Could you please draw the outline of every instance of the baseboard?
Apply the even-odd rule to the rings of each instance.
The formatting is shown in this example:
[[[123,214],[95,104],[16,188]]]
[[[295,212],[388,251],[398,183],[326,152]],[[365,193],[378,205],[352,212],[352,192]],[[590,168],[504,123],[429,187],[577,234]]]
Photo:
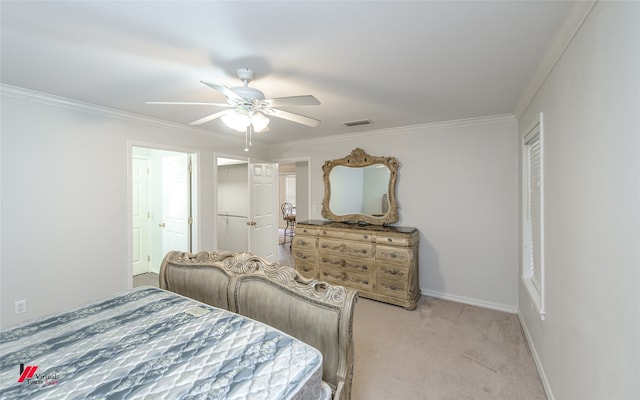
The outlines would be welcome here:
[[[548,400],[555,400],[553,393],[550,386],[540,359],[532,340],[529,331],[522,314],[518,310],[517,315],[521,325],[527,342],[540,378]]]
[[[495,310],[500,311],[516,314],[518,311],[517,307],[477,299],[460,296],[453,295],[446,293],[430,290],[425,289],[421,289],[422,295],[433,297],[476,306]]]

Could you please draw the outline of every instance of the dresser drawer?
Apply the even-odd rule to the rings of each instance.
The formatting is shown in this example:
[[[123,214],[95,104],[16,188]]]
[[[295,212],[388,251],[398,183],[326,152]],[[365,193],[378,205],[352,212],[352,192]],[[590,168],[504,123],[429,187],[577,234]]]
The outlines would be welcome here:
[[[385,235],[381,235],[377,234],[375,240],[375,242],[381,245],[395,246],[402,247],[411,247],[412,245],[411,241],[411,237],[403,236]]]
[[[315,252],[303,251],[294,249],[292,252],[293,258],[295,265],[295,269],[302,274],[305,278],[316,278],[318,270],[316,256]]]
[[[325,254],[341,255],[351,257],[372,258],[373,254],[373,245],[370,243],[356,242],[318,238],[318,252],[319,256]]]
[[[366,232],[350,232],[346,231],[326,230],[321,229],[317,232],[319,237],[324,237],[328,238],[348,240],[370,242],[372,241],[374,236],[370,233]]]
[[[294,249],[308,251],[315,251],[316,238],[312,236],[297,235],[293,237],[292,246]]]
[[[401,281],[393,279],[386,279],[378,277],[375,288],[376,292],[399,298],[408,298],[408,281]]]
[[[413,253],[411,248],[401,248],[384,246],[378,245],[376,251],[376,261],[379,262],[397,264],[405,265],[409,265],[413,258]]]
[[[303,263],[311,263],[316,264],[317,262],[316,253],[313,251],[306,251],[298,249],[293,249],[292,252],[293,258],[297,265],[298,262]]]
[[[372,268],[372,262],[370,259],[358,258],[348,258],[331,255],[318,255],[318,262],[321,270],[329,269],[359,273],[369,273]]]
[[[366,274],[350,273],[343,271],[332,269],[321,269],[319,279],[334,284],[350,287],[356,289],[363,289],[368,290],[371,288],[370,275]]]
[[[410,268],[405,265],[392,264],[380,263],[376,263],[375,271],[377,280],[378,279],[400,281],[408,282]]]
[[[298,235],[316,236],[317,234],[318,229],[315,227],[309,227],[298,225],[295,228],[295,234]]]

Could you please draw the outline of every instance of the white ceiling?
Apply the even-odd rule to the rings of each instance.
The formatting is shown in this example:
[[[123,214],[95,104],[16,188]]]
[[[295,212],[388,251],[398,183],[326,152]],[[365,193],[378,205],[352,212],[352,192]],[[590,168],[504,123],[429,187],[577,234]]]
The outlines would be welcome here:
[[[199,82],[204,80],[230,86],[239,86],[235,70],[246,67],[255,70],[256,78],[250,85],[273,97],[313,94],[322,105],[290,107],[284,109],[323,120],[315,129],[272,117],[269,132],[253,136],[255,141],[269,144],[363,131],[511,113],[572,5],[564,1],[288,1],[231,2],[213,1],[1,1],[1,83],[184,124],[222,109],[210,106],[148,105],[146,101],[224,102],[224,96]],[[239,136],[217,120],[200,128],[220,133]],[[373,125],[347,128],[343,122],[364,119],[373,120]]]

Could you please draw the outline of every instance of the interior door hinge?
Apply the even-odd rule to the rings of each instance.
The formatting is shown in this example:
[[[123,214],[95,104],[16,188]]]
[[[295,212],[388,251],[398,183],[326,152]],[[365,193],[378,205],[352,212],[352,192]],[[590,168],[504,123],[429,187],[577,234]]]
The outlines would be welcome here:
[[[151,258],[149,254],[147,257],[148,262],[152,261],[151,260]]]
[[[192,217],[189,217],[188,220],[188,224],[191,225],[193,224],[193,220]]]

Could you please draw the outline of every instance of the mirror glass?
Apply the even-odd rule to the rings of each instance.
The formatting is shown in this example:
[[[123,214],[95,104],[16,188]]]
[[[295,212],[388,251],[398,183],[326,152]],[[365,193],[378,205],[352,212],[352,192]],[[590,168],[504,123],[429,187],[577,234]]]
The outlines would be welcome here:
[[[340,166],[334,167],[329,176],[332,192],[329,207],[335,215],[364,214],[380,217],[386,214],[389,208],[388,192],[390,177],[390,170],[383,164],[375,164],[359,168]]]
[[[325,193],[322,205],[322,216],[332,221],[365,223],[381,225],[393,223],[399,219],[398,212],[398,206],[395,196],[395,192],[398,164],[397,158],[391,157],[378,157],[369,155],[361,149],[355,148],[350,155],[340,159],[326,161],[323,167],[324,175]]]

